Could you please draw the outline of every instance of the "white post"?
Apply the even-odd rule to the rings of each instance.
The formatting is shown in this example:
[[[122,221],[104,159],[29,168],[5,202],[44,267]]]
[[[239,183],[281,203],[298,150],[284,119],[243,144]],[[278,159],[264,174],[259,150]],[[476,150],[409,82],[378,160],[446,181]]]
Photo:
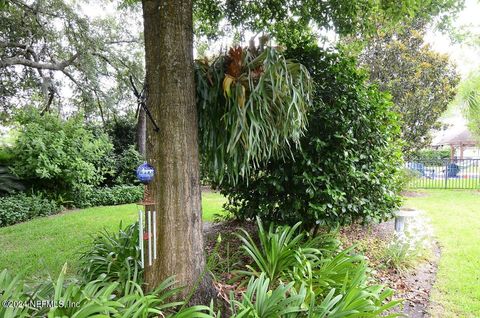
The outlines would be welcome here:
[[[154,261],[157,257],[157,244],[156,221],[156,211],[153,211],[153,247]]]
[[[141,263],[141,267],[144,268],[144,254],[143,235],[143,211],[141,210],[139,210],[139,218],[138,216],[139,224],[139,244],[141,255],[141,260],[140,258]]]
[[[152,243],[151,236],[152,230],[151,215],[151,211],[147,211],[148,223],[148,252],[149,266],[153,265],[152,264]]]

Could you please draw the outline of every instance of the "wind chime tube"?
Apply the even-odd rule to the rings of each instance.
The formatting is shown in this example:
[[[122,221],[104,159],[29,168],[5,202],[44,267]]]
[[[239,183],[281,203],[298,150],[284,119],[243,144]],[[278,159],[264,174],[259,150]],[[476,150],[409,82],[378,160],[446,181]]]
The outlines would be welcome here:
[[[151,216],[151,211],[149,211],[147,212],[148,222],[148,252],[149,266],[153,265],[152,264],[152,240],[151,235],[152,231]]]
[[[141,263],[141,267],[144,268],[144,254],[143,235],[143,211],[141,210],[139,210],[139,218],[138,216],[139,224],[139,249],[140,247],[141,257],[140,261]]]
[[[153,211],[153,259],[155,260],[157,257],[157,244],[156,221],[156,211]]]

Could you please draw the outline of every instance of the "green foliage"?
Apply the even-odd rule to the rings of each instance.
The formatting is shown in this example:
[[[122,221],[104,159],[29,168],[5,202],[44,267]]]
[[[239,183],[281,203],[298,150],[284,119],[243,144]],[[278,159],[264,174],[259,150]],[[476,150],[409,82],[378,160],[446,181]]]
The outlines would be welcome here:
[[[92,245],[84,252],[80,255],[80,275],[86,281],[91,281],[99,277],[104,273],[106,281],[111,281],[126,282],[130,280],[141,284],[142,270],[140,264],[139,234],[138,223],[134,223],[123,228],[121,222],[118,233],[114,233],[104,230],[93,237]]]
[[[113,183],[117,185],[132,185],[138,183],[136,175],[136,170],[139,165],[145,160],[136,149],[135,151],[135,146],[131,145],[125,149],[120,154],[116,156],[115,164],[116,164],[114,177],[113,178]]]
[[[307,260],[313,260],[319,258],[320,250],[309,247],[319,242],[316,240],[309,241],[306,245],[306,233],[302,232],[298,233],[298,228],[301,223],[297,223],[292,227],[288,226],[280,227],[282,226],[274,227],[272,223],[266,232],[260,219],[257,217],[258,233],[258,237],[260,242],[260,246],[258,246],[248,232],[242,229],[243,235],[237,235],[242,243],[242,249],[254,260],[255,268],[247,264],[248,271],[237,271],[237,274],[259,277],[264,274],[271,281],[276,281],[286,273],[286,271],[294,267],[297,263],[299,255],[297,250],[301,249],[302,256]]]
[[[244,294],[241,301],[231,300],[233,317],[237,318],[244,317],[256,317],[260,318],[277,317],[295,317],[297,313],[305,311],[302,306],[305,296],[305,289],[303,289],[297,294],[293,288],[293,283],[286,285],[281,284],[274,290],[270,289],[270,281],[263,272],[258,278],[252,277],[249,282],[247,289]]]
[[[309,105],[312,86],[309,74],[303,65],[285,59],[278,50],[270,47],[244,49],[237,47],[230,49],[227,55],[222,55],[212,61],[198,59],[195,64],[197,95],[197,105],[199,112],[200,142],[205,164],[213,176],[221,182],[226,174],[228,180],[235,182],[239,177],[249,174],[250,166],[256,167],[259,163],[272,157],[287,154],[289,142],[297,143],[306,126],[306,115]]]
[[[73,193],[86,187],[99,185],[104,179],[106,175],[113,173],[113,169],[105,158],[111,155],[112,145],[105,134],[94,136],[92,132],[86,129],[80,116],[76,116],[64,121],[49,113],[42,115],[32,110],[18,117],[18,123],[21,127],[16,141],[12,148],[12,152],[15,159],[12,164],[13,171],[20,177],[37,189],[59,194],[64,194],[64,199],[69,200],[74,199]]]
[[[106,122],[105,129],[106,133],[110,136],[114,147],[115,153],[120,155],[121,154],[131,147],[135,145],[136,133],[136,121],[133,115],[125,116],[115,116],[113,119]]]
[[[407,153],[427,147],[431,141],[430,130],[441,127],[438,120],[445,111],[456,94],[456,88],[459,78],[454,66],[449,60],[448,56],[440,54],[432,50],[424,41],[425,26],[421,23],[414,23],[401,33],[387,34],[380,34],[372,40],[370,44],[360,56],[361,65],[366,67],[370,72],[370,78],[373,83],[377,84],[382,91],[387,91],[391,93],[395,111],[401,115],[402,123],[402,136],[405,142],[403,150]]]
[[[55,214],[61,211],[61,207],[54,201],[45,198],[41,195],[20,193],[2,197],[0,197],[0,227],[7,226],[26,221],[37,217]]]
[[[463,1],[445,0],[423,1],[419,0],[409,1],[371,1],[363,0],[353,1],[343,0],[318,2],[314,0],[299,0],[286,2],[281,0],[259,1],[235,0],[222,1],[216,0],[203,0],[194,2],[195,29],[198,34],[213,37],[229,29],[254,31],[252,33],[267,31],[273,34],[286,23],[294,22],[302,27],[312,26],[320,30],[332,30],[341,35],[353,34],[364,37],[376,32],[377,25],[381,24],[386,28],[392,28],[417,16],[421,17],[427,20],[436,15],[443,14],[442,19],[451,11],[455,11],[462,7]],[[218,27],[220,23],[223,28]]]
[[[77,191],[72,205],[74,205],[81,208],[95,206],[117,205],[121,204],[134,203],[139,201],[143,198],[144,192],[144,185],[117,185],[119,186],[107,187],[84,187],[81,191]]]
[[[25,301],[29,298],[24,292],[24,288],[23,283],[20,275],[14,276],[6,270],[3,270],[0,274],[0,299],[2,306],[0,306],[0,317],[8,318],[13,317],[17,318],[30,317],[28,307],[13,306],[9,306],[9,301]]]
[[[446,149],[448,150],[421,150],[414,153],[413,153],[409,159],[411,161],[418,161],[430,166],[438,166],[445,165],[446,161],[450,159],[450,150]]]
[[[316,225],[346,223],[358,220],[365,222],[391,217],[391,212],[398,207],[400,200],[398,193],[401,187],[399,168],[401,164],[399,129],[395,114],[390,111],[391,103],[387,95],[366,84],[366,76],[356,68],[355,61],[338,54],[323,51],[312,43],[300,43],[293,49],[286,50],[287,57],[295,58],[307,67],[314,81],[314,106],[308,114],[308,129],[300,141],[301,147],[292,150],[293,156],[280,159],[272,159],[253,171],[248,178],[241,179],[238,184],[220,184],[220,190],[230,199],[227,207],[237,218],[244,219],[260,216],[264,219],[280,223],[294,224],[300,220],[304,226],[310,228]]]
[[[25,188],[24,187],[20,181],[15,175],[11,174],[8,168],[9,167],[1,166],[0,164],[0,195],[6,193],[10,193],[16,190],[22,190]]]
[[[241,236],[243,247],[253,262],[253,266],[246,266],[252,276],[241,301],[231,301],[232,311],[236,317],[272,317],[267,313],[276,312],[275,316],[288,317],[379,317],[386,311],[398,305],[400,301],[388,301],[394,291],[377,285],[369,285],[369,272],[363,256],[352,254],[352,248],[338,252],[338,245],[330,240],[308,238],[307,233],[298,231],[299,224],[291,228],[287,226],[265,232],[260,221],[258,221],[260,246],[254,243],[249,236]],[[269,272],[261,272],[264,268],[268,268],[267,263],[273,269],[278,263],[279,271],[272,281],[268,278]],[[285,243],[284,256],[290,261],[281,263],[278,251],[281,243]],[[276,263],[265,261],[278,259]]]
[[[477,70],[470,73],[467,78],[460,83],[458,93],[454,104],[459,106],[463,111],[468,121],[468,127],[474,137],[478,141],[480,141],[480,75]]]
[[[140,23],[138,15],[126,10],[116,15],[104,15],[95,17],[87,16],[79,5],[63,0],[44,0],[37,2],[22,0],[8,1],[1,14],[0,25],[1,40],[0,45],[0,108],[0,121],[11,119],[16,110],[30,105],[47,112],[69,104],[68,112],[83,112],[88,119],[99,118],[106,120],[114,114],[131,107],[135,102],[128,79],[128,73],[137,78],[143,79],[143,50],[140,32],[132,26]]]
[[[166,279],[152,292],[144,293],[140,285],[131,281],[123,283],[109,281],[104,274],[96,279],[83,284],[78,281],[66,281],[65,274],[67,269],[66,263],[56,281],[48,281],[31,288],[27,286],[20,276],[13,277],[5,270],[0,273],[0,300],[29,300],[33,302],[40,301],[54,301],[57,305],[50,307],[32,307],[28,306],[18,308],[1,306],[0,313],[3,318],[32,317],[74,317],[83,318],[96,316],[117,318],[148,317],[158,316],[184,318],[207,318],[212,317],[203,312],[207,312],[211,309],[206,306],[182,307],[179,311],[174,310],[183,305],[183,302],[173,302],[169,299],[181,290],[174,287],[175,283],[173,278]],[[122,290],[122,294],[116,294],[118,290]]]
[[[4,148],[4,146],[0,144],[0,164],[4,165],[8,165],[11,161],[13,159],[13,155],[11,153],[8,148]]]

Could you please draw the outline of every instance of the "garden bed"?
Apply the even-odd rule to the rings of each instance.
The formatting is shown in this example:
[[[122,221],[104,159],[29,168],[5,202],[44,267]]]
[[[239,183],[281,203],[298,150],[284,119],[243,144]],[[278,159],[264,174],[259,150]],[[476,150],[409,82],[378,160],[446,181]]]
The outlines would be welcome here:
[[[387,243],[393,239],[394,233],[394,222],[391,221],[365,227],[358,225],[346,227],[341,230],[341,237],[345,245],[349,245],[356,244],[358,251],[364,254],[368,257],[370,266],[374,269],[373,276],[380,283],[395,290],[395,298],[400,299],[404,299],[403,308],[403,313],[411,318],[419,318],[428,317],[428,310],[430,306],[430,295],[436,276],[440,254],[440,250],[437,243],[433,242],[431,251],[427,251],[426,256],[408,265],[403,269],[396,268],[385,264],[385,258],[384,254]]]
[[[415,261],[405,264],[405,268],[396,268],[385,263],[385,249],[387,245],[394,237],[394,221],[368,226],[354,225],[342,228],[339,234],[345,248],[352,245],[356,245],[356,251],[365,255],[372,270],[372,276],[375,282],[395,290],[394,299],[403,299],[403,313],[411,318],[420,318],[427,317],[430,304],[430,293],[435,280],[440,254],[440,250],[436,241],[431,245],[432,249]],[[215,285],[219,297],[227,300],[230,291],[238,292],[238,286],[229,282],[232,277],[229,269],[236,263],[246,261],[240,258],[239,253],[241,243],[233,234],[241,227],[252,233],[256,231],[255,223],[224,222],[220,223],[213,223],[205,222],[204,227],[206,250],[209,255],[213,254],[221,256],[209,260],[211,266],[217,268],[216,272],[219,276]],[[218,243],[219,234],[223,242]],[[398,312],[397,308],[391,312]],[[228,245],[228,252],[225,250]]]

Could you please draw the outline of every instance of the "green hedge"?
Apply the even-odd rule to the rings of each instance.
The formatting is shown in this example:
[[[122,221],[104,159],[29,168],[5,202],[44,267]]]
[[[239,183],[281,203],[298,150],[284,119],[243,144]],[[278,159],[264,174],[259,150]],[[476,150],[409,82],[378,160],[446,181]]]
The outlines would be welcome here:
[[[0,197],[0,227],[3,227],[26,221],[37,217],[55,214],[61,211],[62,207],[53,200],[47,199],[40,195],[20,193],[4,197]]]
[[[445,165],[448,159],[450,159],[450,150],[446,149],[448,150],[422,150],[415,153],[406,160],[411,161],[418,161],[423,163],[427,165],[434,165],[436,166]]]
[[[99,188],[89,188],[77,193],[76,199],[73,203],[75,206],[81,208],[94,206],[115,205],[132,203],[140,201],[143,197],[144,191],[143,185],[122,185],[118,186]]]

